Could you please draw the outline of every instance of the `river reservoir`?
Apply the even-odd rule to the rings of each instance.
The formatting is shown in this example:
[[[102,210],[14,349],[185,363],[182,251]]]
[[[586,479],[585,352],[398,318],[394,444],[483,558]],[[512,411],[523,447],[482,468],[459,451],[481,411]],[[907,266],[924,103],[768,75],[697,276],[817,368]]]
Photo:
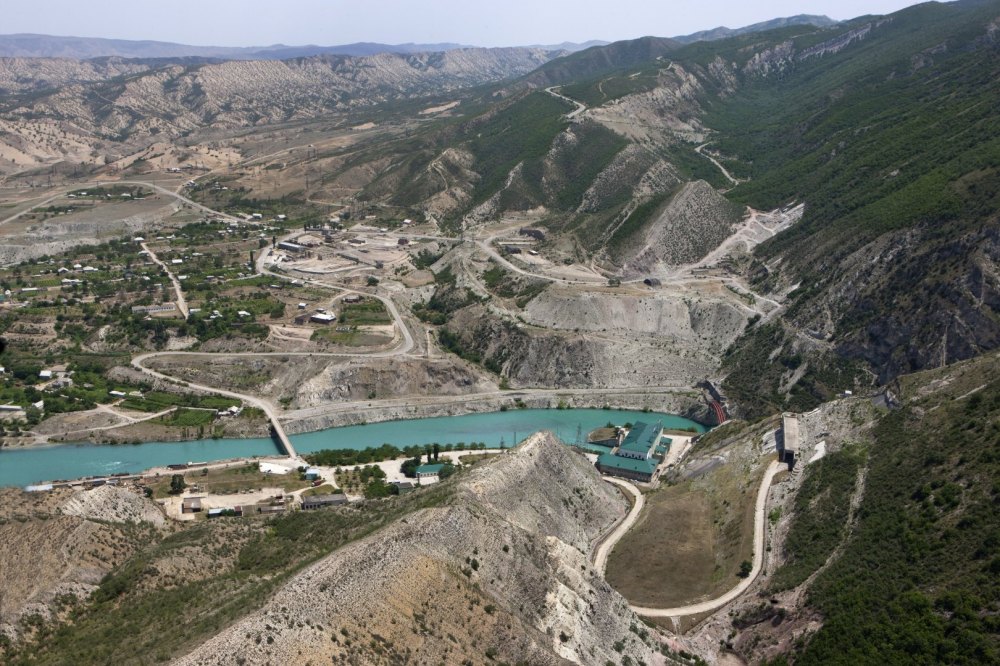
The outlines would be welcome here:
[[[339,427],[291,436],[295,448],[302,455],[322,449],[360,449],[388,443],[401,447],[434,443],[449,444],[483,442],[489,447],[512,446],[538,430],[550,430],[566,443],[576,443],[585,439],[588,432],[609,422],[619,425],[641,421],[661,421],[666,429],[694,429],[704,433],[705,427],[680,416],[651,412],[593,409],[526,409],[430,418],[391,421],[362,425]],[[0,486],[23,486],[41,481],[139,472],[152,467],[192,461],[213,461],[233,458],[277,455],[277,449],[272,439],[210,439],[181,442],[153,442],[134,445],[61,445],[48,447],[0,450]]]

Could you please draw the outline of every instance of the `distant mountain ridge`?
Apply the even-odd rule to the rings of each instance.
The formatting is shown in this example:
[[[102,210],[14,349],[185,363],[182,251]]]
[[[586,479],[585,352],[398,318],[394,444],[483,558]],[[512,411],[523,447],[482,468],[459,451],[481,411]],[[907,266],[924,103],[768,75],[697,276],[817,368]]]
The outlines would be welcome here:
[[[24,33],[0,35],[0,57],[17,58],[63,58],[83,60],[104,57],[115,57],[135,59],[178,58],[203,58],[233,60],[279,60],[323,55],[368,56],[382,53],[403,54],[438,52],[479,47],[455,43],[415,43],[389,44],[374,42],[359,42],[337,45],[291,45],[279,44],[247,47],[201,46],[153,40],[131,40]],[[825,16],[811,15],[798,15],[774,19],[735,29],[719,27],[669,39],[676,44],[687,44],[698,41],[708,41],[795,25],[810,25],[821,28],[835,25],[839,22]],[[580,43],[567,41],[558,44],[530,45],[523,48],[568,52],[576,52],[596,47],[607,46],[610,42],[602,40],[589,40]]]
[[[232,60],[280,60],[321,55],[366,56],[384,53],[405,54],[440,52],[478,47],[454,43],[421,44],[417,43],[391,44],[364,42],[329,46],[313,45],[275,45],[242,47],[198,46],[151,40],[127,40],[20,33],[0,36],[0,57],[90,59],[104,57],[115,57],[135,59],[174,58],[206,58]],[[580,44],[567,42],[555,45],[539,45],[526,48],[554,51],[574,51],[608,43],[603,41],[591,40]]]
[[[673,40],[682,44],[688,44],[700,41],[713,41],[756,32],[760,32],[798,25],[809,25],[820,28],[830,27],[838,24],[839,22],[824,15],[808,15],[803,14],[790,17],[778,18],[735,29],[732,29],[722,26],[709,30],[700,31],[683,36],[674,37]]]

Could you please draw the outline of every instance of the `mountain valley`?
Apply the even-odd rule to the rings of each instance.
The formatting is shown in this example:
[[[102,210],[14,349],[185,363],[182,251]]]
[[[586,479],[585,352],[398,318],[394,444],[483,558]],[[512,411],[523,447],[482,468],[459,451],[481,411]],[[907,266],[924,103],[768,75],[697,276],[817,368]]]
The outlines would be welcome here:
[[[807,15],[687,35],[557,47],[476,48],[451,44],[346,53],[293,47],[190,53],[180,44],[41,39],[0,63],[0,466],[37,454],[107,446],[122,462],[69,479],[32,478],[32,492],[0,488],[0,570],[13,573],[0,588],[0,661],[7,663],[679,664],[1000,663],[996,444],[1000,429],[1000,1],[959,0],[842,21]],[[518,420],[497,442],[387,441],[382,448],[300,447],[307,433],[407,419],[595,411],[603,428],[530,434]],[[173,465],[140,465],[141,442],[178,450]],[[278,454],[223,456],[224,445],[249,437]]]

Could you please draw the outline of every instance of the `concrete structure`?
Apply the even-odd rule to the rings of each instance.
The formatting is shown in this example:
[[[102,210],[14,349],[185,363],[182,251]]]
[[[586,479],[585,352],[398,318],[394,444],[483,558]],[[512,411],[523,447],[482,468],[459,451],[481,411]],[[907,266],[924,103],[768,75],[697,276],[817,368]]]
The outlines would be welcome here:
[[[338,494],[331,494],[307,496],[303,496],[301,507],[304,510],[309,510],[321,508],[328,506],[333,506],[347,504],[348,500],[345,494],[336,493]]]
[[[279,474],[281,475],[289,473],[292,469],[288,464],[284,464],[262,461],[259,464],[259,469],[262,473],[273,474]]]
[[[780,460],[791,465],[795,462],[801,449],[801,441],[798,417],[795,413],[782,413],[782,427],[780,430],[780,435],[777,439],[777,446]]]
[[[314,481],[320,477],[320,470],[311,466],[310,468],[307,468],[304,474],[306,480],[310,481]]]
[[[277,247],[290,252],[299,253],[306,251],[306,247],[302,245],[295,243],[287,241],[283,241],[278,243]]]
[[[662,456],[657,450],[662,434],[662,422],[651,424],[636,422],[617,450],[600,455],[596,465],[602,474],[621,477],[642,482],[650,482],[656,479]]]
[[[313,322],[323,324],[330,324],[336,319],[335,315],[327,313],[315,313],[309,318]]]

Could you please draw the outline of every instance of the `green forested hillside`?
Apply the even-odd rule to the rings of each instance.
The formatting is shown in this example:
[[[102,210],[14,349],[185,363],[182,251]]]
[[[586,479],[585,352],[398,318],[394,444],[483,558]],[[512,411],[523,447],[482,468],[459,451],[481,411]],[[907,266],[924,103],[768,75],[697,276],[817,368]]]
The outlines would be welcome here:
[[[1000,498],[1000,386],[996,357],[945,373],[908,379],[912,400],[904,408],[885,416],[877,427],[869,451],[869,470],[857,523],[842,555],[820,574],[809,591],[808,603],[822,614],[823,627],[803,645],[793,659],[795,664],[1000,664],[1000,527],[997,520]]]
[[[883,382],[904,373],[969,356],[1000,345],[1000,293],[992,267],[1000,254],[1000,89],[1000,45],[995,20],[1000,14],[998,1],[919,5],[878,21],[861,19],[831,32],[869,30],[838,52],[786,61],[777,75],[749,76],[731,97],[711,103],[705,121],[718,132],[716,143],[724,154],[735,156],[749,180],[727,194],[731,198],[765,210],[798,200],[807,204],[803,222],[758,248],[755,280],[760,289],[796,284],[785,319],[799,329],[816,330],[840,358],[864,361]],[[773,376],[753,382],[746,345],[785,346],[784,358],[791,356],[793,334],[779,330],[765,341],[748,336],[728,367],[740,380],[729,385],[751,403],[755,394],[772,392],[776,384]],[[830,395],[809,372],[798,387],[802,405],[814,404]],[[791,40],[800,54],[819,38],[811,35]],[[816,361],[810,369],[835,364],[829,359]]]

